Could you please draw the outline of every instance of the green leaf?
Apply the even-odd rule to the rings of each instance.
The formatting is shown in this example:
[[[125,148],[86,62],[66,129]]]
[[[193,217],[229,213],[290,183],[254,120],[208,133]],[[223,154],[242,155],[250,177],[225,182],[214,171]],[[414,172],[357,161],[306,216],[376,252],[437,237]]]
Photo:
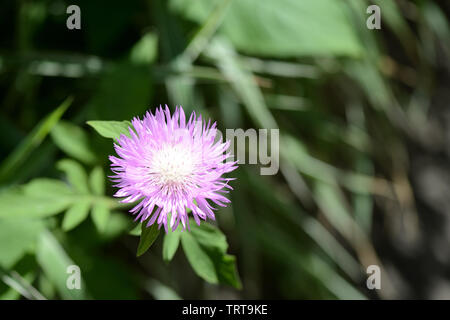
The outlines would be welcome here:
[[[87,164],[93,164],[96,160],[96,154],[92,149],[89,142],[89,137],[83,130],[83,129],[69,122],[65,121],[61,121],[52,129],[51,134],[52,138],[55,144],[68,155],[77,159]]]
[[[0,300],[17,300],[22,295],[28,299],[38,299],[43,297],[36,290],[30,290],[30,285],[27,285],[33,283],[36,277],[37,265],[34,255],[26,254],[18,262],[14,264],[14,270],[8,273],[0,267],[0,274],[3,279],[0,283]],[[5,283],[6,278],[10,278],[7,280],[13,280],[16,284],[11,287],[11,282]],[[33,243],[35,244],[37,239],[33,239]],[[45,298],[49,296],[44,294]]]
[[[197,275],[207,281],[207,282],[215,284],[218,283],[218,276],[213,261],[204,249],[199,244],[194,237],[190,232],[183,232],[181,235],[181,241],[183,249],[188,260]]]
[[[359,234],[359,230],[355,230],[355,223],[353,219],[353,214],[346,201],[342,191],[339,187],[316,181],[313,192],[314,192],[319,207],[325,216],[332,225],[345,236],[352,238],[358,239]]]
[[[88,181],[87,175],[82,165],[75,161],[70,159],[60,160],[57,164],[58,169],[65,172],[68,180],[73,187],[80,193],[85,194],[89,194]]]
[[[238,50],[251,54],[280,57],[331,55],[338,55],[359,56],[362,50],[348,17],[345,2],[330,0],[303,1],[295,0],[247,0],[243,1],[232,1],[219,32],[227,37]],[[203,24],[221,0],[198,0],[194,2],[186,0],[171,0],[170,5],[173,10],[187,18]]]
[[[67,268],[72,265],[75,265],[63,248],[49,231],[45,231],[40,233],[37,245],[36,257],[38,262],[46,276],[54,285],[63,299],[81,299],[85,298],[85,291],[84,284],[81,280],[81,289],[72,289],[72,290],[67,287],[67,279],[71,275],[67,273]]]
[[[99,232],[104,232],[108,223],[108,220],[110,216],[110,210],[108,206],[105,202],[101,201],[94,203],[92,210],[92,217],[93,221]]]
[[[64,231],[68,231],[78,226],[81,222],[85,220],[89,213],[89,210],[92,202],[88,199],[84,199],[76,202],[75,204],[68,209],[64,216],[62,227]]]
[[[127,214],[121,212],[111,211],[110,215],[109,215],[107,223],[103,233],[102,233],[100,238],[104,241],[108,242],[120,235],[127,232],[130,228],[132,224]]]
[[[45,276],[42,272],[39,276],[38,281],[38,288],[40,292],[41,292],[43,296],[50,300],[55,299],[56,289],[52,282]]]
[[[62,212],[74,202],[75,198],[70,188],[65,184],[58,180],[39,178],[19,188],[8,189],[0,193],[0,217],[27,217],[29,218],[50,216]]]
[[[220,284],[226,284],[234,287],[238,289],[242,289],[242,285],[236,268],[236,258],[232,255],[224,254],[217,257],[214,261],[215,267],[217,271],[218,276]]]
[[[105,184],[104,173],[102,167],[95,167],[92,171],[89,177],[89,182],[91,191],[96,195],[103,195],[105,191]]]
[[[177,250],[180,242],[181,232],[179,227],[177,230],[173,231],[169,230],[169,232],[164,236],[163,245],[163,257],[164,261],[168,262],[171,261]]]
[[[201,223],[198,227],[193,219],[190,219],[191,232],[185,232],[181,233],[181,239],[184,251],[188,260],[196,273],[205,280],[212,283],[219,283],[233,286],[238,289],[242,287],[236,267],[235,257],[226,253],[228,246],[225,235],[216,227],[207,223]],[[163,249],[163,257],[164,255],[164,247]]]
[[[44,228],[44,224],[41,220],[11,217],[12,218],[0,218],[0,266],[6,269],[12,268],[25,254],[33,249],[39,235]]]
[[[154,33],[148,32],[143,35],[141,39],[132,47],[130,54],[130,58],[131,62],[138,64],[149,64],[155,61],[157,54],[157,35]]]
[[[88,121],[87,124],[94,128],[100,135],[107,138],[118,139],[121,134],[129,135],[129,127],[131,126],[131,122],[127,121]]]
[[[25,196],[33,197],[34,196],[39,197],[43,197],[51,199],[58,197],[66,198],[64,197],[72,198],[73,192],[69,186],[65,183],[59,180],[46,178],[37,178],[22,186]]]
[[[145,290],[146,290],[152,295],[154,299],[159,300],[182,300],[182,299],[174,289],[166,285],[155,279],[150,279],[146,282],[145,286]]]
[[[191,231],[196,240],[200,243],[200,245],[204,246],[208,248],[217,249],[220,253],[225,253],[228,247],[227,241],[226,240],[226,236],[216,227],[210,224],[206,223],[202,223],[198,226],[192,218],[190,221]]]
[[[277,122],[266,105],[263,94],[252,73],[239,58],[233,47],[221,39],[216,38],[211,41],[205,53],[208,57],[213,59],[221,71],[229,80],[232,87],[248,111],[251,118],[258,126],[270,129],[278,128]]]
[[[32,151],[39,146],[70,105],[74,99],[68,98],[56,109],[38,124],[33,130],[0,165],[0,181],[6,180],[13,176],[16,171],[24,161],[28,158]]]
[[[142,225],[138,224],[129,231],[128,234],[134,236],[140,236],[142,231],[141,226]]]
[[[149,227],[146,227],[146,222],[145,220],[142,224],[142,229],[141,236],[137,251],[137,255],[138,257],[144,254],[151,246],[157,238],[160,232],[159,228],[158,230],[158,225],[159,224],[155,223]]]

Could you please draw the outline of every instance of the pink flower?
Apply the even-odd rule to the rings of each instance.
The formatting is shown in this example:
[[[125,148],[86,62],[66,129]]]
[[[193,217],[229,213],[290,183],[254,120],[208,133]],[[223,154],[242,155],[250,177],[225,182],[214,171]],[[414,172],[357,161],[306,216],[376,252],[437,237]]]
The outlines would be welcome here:
[[[140,201],[131,211],[142,222],[148,219],[147,227],[157,222],[160,228],[163,223],[167,233],[169,224],[174,231],[181,220],[184,230],[189,227],[188,212],[189,208],[197,224],[208,217],[214,221],[215,217],[210,201],[219,206],[225,206],[229,201],[222,193],[228,193],[228,189],[232,189],[227,183],[234,179],[221,177],[226,173],[230,172],[237,168],[236,162],[224,161],[230,157],[226,151],[229,146],[229,142],[215,141],[217,131],[216,123],[206,122],[193,112],[187,122],[182,107],[177,107],[172,117],[166,104],[165,111],[161,106],[154,114],[147,112],[143,119],[134,118],[129,129],[130,137],[122,134],[114,146],[118,157],[110,156],[111,168],[114,175],[110,177],[119,189],[114,196],[126,198],[120,202],[130,203]]]

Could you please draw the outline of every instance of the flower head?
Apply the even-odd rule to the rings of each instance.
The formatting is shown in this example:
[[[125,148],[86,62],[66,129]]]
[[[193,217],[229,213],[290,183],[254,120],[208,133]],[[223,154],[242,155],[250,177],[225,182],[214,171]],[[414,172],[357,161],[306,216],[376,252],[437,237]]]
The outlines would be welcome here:
[[[147,226],[157,223],[164,226],[167,233],[169,225],[174,231],[181,221],[184,229],[189,226],[188,214],[189,209],[197,224],[200,224],[200,219],[215,219],[214,208],[209,201],[220,206],[225,206],[230,201],[222,194],[233,188],[227,184],[233,179],[221,177],[226,173],[230,172],[237,168],[236,162],[224,161],[230,157],[226,151],[229,146],[229,142],[216,141],[217,128],[215,123],[207,122],[193,112],[187,122],[183,109],[178,107],[172,116],[166,104],[165,110],[161,106],[154,114],[147,112],[142,120],[134,118],[129,129],[129,136],[122,134],[114,146],[118,157],[110,156],[111,168],[114,174],[111,179],[119,189],[114,195],[125,198],[120,202],[131,203],[139,200],[139,204],[129,211],[136,215],[136,220],[147,221]]]

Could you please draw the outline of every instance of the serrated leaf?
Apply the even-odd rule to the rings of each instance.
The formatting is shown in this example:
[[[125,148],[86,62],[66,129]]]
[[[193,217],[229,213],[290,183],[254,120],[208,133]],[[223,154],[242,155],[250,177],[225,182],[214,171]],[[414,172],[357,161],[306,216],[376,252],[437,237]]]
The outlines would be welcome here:
[[[82,165],[75,161],[70,159],[60,160],[57,164],[57,168],[65,173],[70,184],[79,192],[83,194],[89,194],[88,181],[87,175]]]
[[[129,135],[129,127],[131,126],[131,122],[127,121],[89,121],[86,123],[93,128],[102,136],[107,138],[118,139],[121,134]]]
[[[103,168],[98,166],[93,169],[89,177],[89,183],[91,191],[96,195],[103,195],[105,191],[105,184],[104,173]]]
[[[62,227],[64,231],[68,231],[78,226],[81,222],[85,220],[89,213],[91,202],[89,199],[86,199],[78,201],[68,209],[64,216]]]
[[[210,256],[207,253],[199,244],[190,232],[183,232],[181,235],[181,241],[184,253],[190,264],[197,275],[207,281],[207,282],[215,284],[218,283],[218,278],[214,263]]]
[[[138,257],[144,254],[151,246],[157,238],[160,232],[159,228],[158,230],[158,225],[159,224],[155,223],[149,227],[146,227],[146,221],[142,222],[142,227],[141,236],[137,251],[137,255]]]
[[[96,160],[96,154],[92,149],[89,142],[89,137],[83,129],[69,122],[65,121],[61,121],[52,129],[51,134],[52,138],[55,144],[68,155],[77,159],[87,164],[93,164]]]
[[[92,210],[92,213],[91,213],[93,221],[96,227],[99,232],[104,232],[108,223],[108,220],[110,216],[110,210],[107,205],[107,204],[101,201],[94,203]]]
[[[163,245],[163,257],[164,261],[168,262],[171,261],[177,250],[179,246],[181,236],[181,232],[180,228],[179,228],[174,231],[170,231],[164,236]]]

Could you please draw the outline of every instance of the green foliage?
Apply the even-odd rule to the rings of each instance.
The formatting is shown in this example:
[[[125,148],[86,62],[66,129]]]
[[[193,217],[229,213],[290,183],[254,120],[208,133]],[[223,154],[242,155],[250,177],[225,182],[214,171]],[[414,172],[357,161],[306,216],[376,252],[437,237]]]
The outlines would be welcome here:
[[[1,162],[0,169],[0,183],[11,177],[20,166],[29,156],[33,150],[37,148],[59,120],[72,102],[73,98],[68,98],[56,109],[39,123],[33,130],[16,148],[13,152],[11,152],[7,158]]]
[[[232,1],[231,5],[226,14],[220,32],[229,39],[236,48],[250,54],[281,57],[286,57],[310,55],[343,55],[356,56],[361,54],[361,48],[350,22],[342,5],[333,0],[298,1],[294,0],[248,0],[244,1]],[[171,7],[177,12],[188,18],[203,24],[211,12],[221,1],[202,0],[193,2],[188,0],[170,0]]]
[[[225,284],[240,289],[242,286],[238,275],[234,256],[226,254],[228,246],[225,235],[217,228],[207,223],[201,223],[198,227],[194,220],[190,220],[191,232],[181,232],[181,241],[184,252],[193,269],[198,276],[211,283],[216,284]]]
[[[90,164],[94,163],[96,161],[96,157],[95,153],[90,146],[89,142],[89,138],[87,134],[79,127],[66,121],[61,121],[51,130],[51,135],[56,145],[68,155],[73,157],[85,163]]]
[[[92,127],[102,136],[107,138],[118,139],[121,134],[129,135],[129,127],[131,126],[131,122],[127,121],[89,121],[86,123]]]
[[[211,283],[218,283],[218,278],[217,273],[215,269],[213,260],[190,233],[187,232],[182,234],[181,241],[184,251],[189,262],[194,270],[198,276]]]
[[[55,286],[62,298],[67,299],[81,299],[86,298],[84,284],[82,283],[80,289],[74,290],[69,289],[67,285],[67,280],[68,276],[67,271],[68,267],[75,264],[70,258],[54,236],[48,231],[40,232],[40,236],[37,243],[36,256],[38,262],[49,281]]]
[[[169,262],[171,261],[177,250],[179,246],[181,235],[181,230],[182,229],[178,228],[174,231],[170,230],[169,231],[164,237],[163,246],[163,257],[164,261]]]
[[[0,218],[0,267],[7,269],[11,268],[28,252],[33,252],[35,248],[35,244],[39,235],[44,228],[44,223],[41,221],[36,219],[9,217],[5,218]]]
[[[57,168],[65,172],[69,183],[73,186],[76,191],[82,194],[88,194],[89,192],[87,177],[86,173],[84,169],[78,162],[69,159],[65,159],[57,162]]]
[[[62,227],[64,231],[68,231],[74,228],[86,219],[89,213],[91,203],[88,199],[84,199],[79,201],[71,206],[67,211],[64,216]]]
[[[111,213],[109,209],[108,204],[102,201],[100,202],[94,202],[93,204],[92,213],[92,217],[93,221],[97,228],[100,232],[104,232],[106,229],[107,224]]]
[[[7,190],[0,193],[0,217],[13,217],[18,218],[22,217],[33,218],[43,217],[53,215],[61,212],[76,200],[72,191],[66,184],[58,180],[43,178],[39,178],[21,187]]]
[[[144,221],[141,227],[142,229],[139,243],[136,256],[140,256],[144,254],[152,245],[157,238],[160,232],[159,227],[158,229],[158,224],[154,223],[154,224],[148,227],[147,228],[146,221]]]
[[[142,65],[151,64],[156,59],[157,53],[157,36],[153,33],[145,33],[142,37],[132,48],[130,52],[130,56],[129,58],[132,63],[139,64],[144,64]]]
[[[95,167],[92,171],[89,177],[89,185],[94,195],[102,196],[105,192],[105,179],[104,172],[102,167]]]

